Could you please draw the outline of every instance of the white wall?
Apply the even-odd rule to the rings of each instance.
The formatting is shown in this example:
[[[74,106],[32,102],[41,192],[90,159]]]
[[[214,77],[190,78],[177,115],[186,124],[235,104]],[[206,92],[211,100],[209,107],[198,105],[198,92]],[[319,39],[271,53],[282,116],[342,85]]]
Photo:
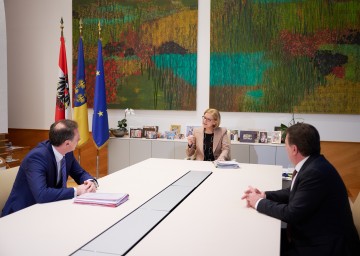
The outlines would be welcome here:
[[[71,64],[72,50],[72,0],[5,0],[8,40],[8,68],[9,98],[9,128],[48,129],[54,119],[55,99],[58,70],[58,58],[60,42],[60,36],[59,21],[62,16],[64,20],[64,32],[68,61],[69,81],[72,81],[72,68]],[[161,131],[168,130],[171,124],[180,124],[184,134],[186,125],[200,125],[203,112],[209,105],[209,97],[210,7],[210,1],[200,0],[199,5],[198,72],[197,103],[197,111],[156,111],[136,110],[136,115],[128,117],[128,125],[134,127],[140,127],[144,125],[159,125]],[[321,135],[322,140],[335,141],[351,141],[360,142],[360,115],[322,115],[298,114],[294,116],[317,127]],[[281,123],[288,124],[292,116],[287,113],[280,114],[276,113],[238,113],[222,112],[222,126],[234,129],[256,129],[270,131]],[[109,110],[109,127],[116,127],[117,121],[124,116],[124,110]],[[91,130],[92,110],[89,108],[89,126]]]
[[[0,133],[8,133],[8,103],[7,74],[7,59],[6,36],[6,23],[5,16],[4,1],[0,0]]]

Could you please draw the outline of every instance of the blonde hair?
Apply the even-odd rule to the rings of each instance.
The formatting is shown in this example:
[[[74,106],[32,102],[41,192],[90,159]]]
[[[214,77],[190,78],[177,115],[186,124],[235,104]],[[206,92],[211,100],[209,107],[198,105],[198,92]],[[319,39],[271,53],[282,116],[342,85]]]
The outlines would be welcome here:
[[[214,128],[216,128],[220,126],[221,118],[220,113],[217,109],[211,108],[209,108],[204,111],[204,116],[207,113],[211,115],[215,122]]]

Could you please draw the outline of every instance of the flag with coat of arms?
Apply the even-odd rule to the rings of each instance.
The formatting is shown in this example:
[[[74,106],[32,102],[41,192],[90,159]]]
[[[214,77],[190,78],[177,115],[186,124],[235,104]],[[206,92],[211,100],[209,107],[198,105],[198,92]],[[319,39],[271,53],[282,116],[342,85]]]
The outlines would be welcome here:
[[[80,36],[78,47],[78,57],[76,77],[75,93],[74,106],[74,114],[73,119],[78,123],[78,127],[80,138],[79,143],[78,141],[77,147],[80,148],[88,141],[90,136],[89,134],[88,119],[87,96],[86,91],[85,68],[84,54],[82,36]]]
[[[67,60],[66,55],[65,40],[63,36],[63,20],[61,17],[61,33],[60,42],[61,42],[60,46],[59,61],[58,63],[59,67],[59,79],[57,85],[56,101],[55,116],[55,121],[66,119],[71,119],[71,109],[68,78]]]

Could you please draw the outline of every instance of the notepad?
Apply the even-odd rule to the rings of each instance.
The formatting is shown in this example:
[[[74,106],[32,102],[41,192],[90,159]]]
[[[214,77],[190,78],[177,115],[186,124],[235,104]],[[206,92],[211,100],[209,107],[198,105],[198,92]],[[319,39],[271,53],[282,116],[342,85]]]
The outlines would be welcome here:
[[[214,164],[216,168],[229,169],[235,169],[240,168],[239,163],[235,161],[214,161]]]
[[[129,195],[125,193],[86,193],[79,196],[78,196],[74,199],[74,203],[83,204],[96,205],[112,207],[116,207],[123,203],[127,201],[129,197]]]

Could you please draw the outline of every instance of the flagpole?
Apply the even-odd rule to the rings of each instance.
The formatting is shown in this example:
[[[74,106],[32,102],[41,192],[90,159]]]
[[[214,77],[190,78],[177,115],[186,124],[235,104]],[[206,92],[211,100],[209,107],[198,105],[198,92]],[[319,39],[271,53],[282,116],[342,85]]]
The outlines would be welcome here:
[[[79,23],[79,35],[82,39],[82,33],[83,23],[82,18],[80,18]]]
[[[79,26],[79,33],[81,39],[82,37],[82,20],[80,17]],[[78,161],[80,165],[81,163],[81,148],[78,148]]]
[[[96,166],[96,177],[98,180],[99,176],[99,149],[97,146],[97,151]],[[101,26],[100,21],[99,19],[98,24],[99,36],[99,40],[101,40]]]
[[[61,37],[63,37],[63,31],[64,27],[63,22],[64,24],[62,16],[60,22],[61,26],[60,24],[61,33]]]
[[[97,149],[97,154],[96,169],[96,177],[98,180],[99,176],[99,149]]]
[[[109,139],[109,129],[107,107],[106,100],[106,96],[105,75],[103,61],[102,53],[101,32],[101,25],[99,20],[98,27],[99,31],[98,48],[98,58],[96,70],[95,90],[94,97],[94,106],[92,128],[92,133],[94,142],[97,148],[96,169],[96,175],[99,176],[99,150],[106,145]]]
[[[81,150],[82,149],[78,148],[78,161],[80,165],[81,163]]]

